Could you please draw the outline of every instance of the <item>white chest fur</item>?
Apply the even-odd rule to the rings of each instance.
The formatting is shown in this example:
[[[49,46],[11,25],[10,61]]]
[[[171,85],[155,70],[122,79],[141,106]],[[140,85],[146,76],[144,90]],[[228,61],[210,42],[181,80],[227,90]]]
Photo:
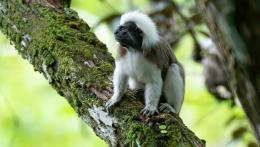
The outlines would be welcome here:
[[[117,62],[120,63],[117,65],[121,66],[123,72],[128,76],[134,79],[143,83],[147,83],[152,82],[161,76],[161,71],[157,66],[146,59],[141,52],[132,51],[128,51],[125,56],[118,60]]]

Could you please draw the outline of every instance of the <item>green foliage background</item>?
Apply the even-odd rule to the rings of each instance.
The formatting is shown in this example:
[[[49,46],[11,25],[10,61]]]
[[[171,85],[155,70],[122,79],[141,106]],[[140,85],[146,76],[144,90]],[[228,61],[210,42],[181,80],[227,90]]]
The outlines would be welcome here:
[[[49,146],[62,147],[98,147],[107,146],[105,142],[99,139],[88,126],[86,126],[69,105],[64,98],[59,96],[52,88],[44,77],[37,72],[35,72],[29,62],[22,59],[4,36],[0,33],[0,147],[45,147]],[[186,92],[184,104],[180,115],[188,127],[195,132],[197,136],[206,140],[208,147],[219,147],[223,146],[232,147],[243,147],[254,139],[244,114],[239,106],[231,108],[229,102],[218,102],[206,91],[203,80],[202,71],[202,66],[193,61],[191,55],[193,47],[193,43],[190,36],[186,35],[179,43],[176,50],[176,54],[179,59],[184,65],[186,72]],[[88,22],[88,24],[93,25],[102,18],[117,11],[124,12],[128,9],[128,0],[109,0],[105,2],[101,0],[72,0],[72,8],[78,12],[81,18]],[[99,39],[106,43],[110,51],[114,53],[115,42],[111,32],[106,25],[103,24],[94,30]],[[147,9],[148,0],[134,0],[133,3],[143,10]],[[177,0],[184,8],[195,4],[192,0]],[[245,133],[235,132],[242,128],[249,130]],[[202,39],[204,37],[197,36]]]

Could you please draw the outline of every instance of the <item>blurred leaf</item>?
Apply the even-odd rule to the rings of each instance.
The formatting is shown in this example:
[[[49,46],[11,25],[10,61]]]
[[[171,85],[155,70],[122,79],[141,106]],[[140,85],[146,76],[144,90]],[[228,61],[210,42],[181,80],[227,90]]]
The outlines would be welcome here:
[[[209,38],[210,36],[210,34],[209,33],[202,30],[199,30],[198,32],[204,35]]]
[[[237,116],[236,115],[232,115],[226,122],[225,125],[228,126],[229,125],[237,119]]]
[[[258,147],[257,143],[253,142],[249,142],[247,146],[248,147]]]
[[[247,128],[245,127],[240,127],[238,128],[232,132],[232,135],[233,139],[237,139],[241,138],[244,134],[245,133],[247,132]]]
[[[196,24],[196,25],[199,24],[203,23],[201,16],[198,12],[197,14],[195,14],[188,18],[188,20]]]

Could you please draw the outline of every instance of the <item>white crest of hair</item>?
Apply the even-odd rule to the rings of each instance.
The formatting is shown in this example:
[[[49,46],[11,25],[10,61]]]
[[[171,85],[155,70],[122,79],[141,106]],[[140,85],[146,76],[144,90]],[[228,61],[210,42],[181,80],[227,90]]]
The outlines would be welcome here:
[[[126,23],[131,21],[133,22],[143,31],[144,35],[143,40],[142,47],[147,48],[151,47],[153,44],[157,43],[160,39],[160,37],[157,31],[156,25],[155,24],[149,16],[139,11],[131,11],[122,15],[120,21],[120,25],[122,25]]]

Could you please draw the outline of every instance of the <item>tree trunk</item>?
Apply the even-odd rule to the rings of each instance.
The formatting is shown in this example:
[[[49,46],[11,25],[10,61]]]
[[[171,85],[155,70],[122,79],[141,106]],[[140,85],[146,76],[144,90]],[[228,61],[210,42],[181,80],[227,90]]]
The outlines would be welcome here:
[[[205,146],[205,143],[197,137],[186,127],[178,116],[173,114],[166,114],[162,113],[156,116],[150,118],[146,118],[140,115],[139,111],[143,108],[143,104],[138,100],[143,99],[134,93],[129,92],[124,96],[124,100],[108,114],[104,109],[104,102],[109,99],[112,93],[112,85],[110,80],[113,69],[114,60],[104,44],[100,42],[90,30],[89,26],[82,20],[78,16],[76,12],[68,8],[62,9],[68,4],[55,6],[57,0],[40,0],[32,2],[29,0],[21,2],[21,0],[0,0],[0,29],[9,38],[23,58],[27,59],[34,67],[35,70],[43,74],[52,86],[61,95],[65,97],[73,108],[84,121],[93,128],[96,134],[112,146],[171,146],[200,147]]]
[[[255,133],[255,136],[260,146],[260,59],[260,48],[259,44],[260,38],[260,1],[258,0],[197,0],[197,6],[208,26],[211,32],[212,37],[223,56],[223,61],[229,68],[227,73],[230,73],[230,84],[235,92],[246,114]]]

